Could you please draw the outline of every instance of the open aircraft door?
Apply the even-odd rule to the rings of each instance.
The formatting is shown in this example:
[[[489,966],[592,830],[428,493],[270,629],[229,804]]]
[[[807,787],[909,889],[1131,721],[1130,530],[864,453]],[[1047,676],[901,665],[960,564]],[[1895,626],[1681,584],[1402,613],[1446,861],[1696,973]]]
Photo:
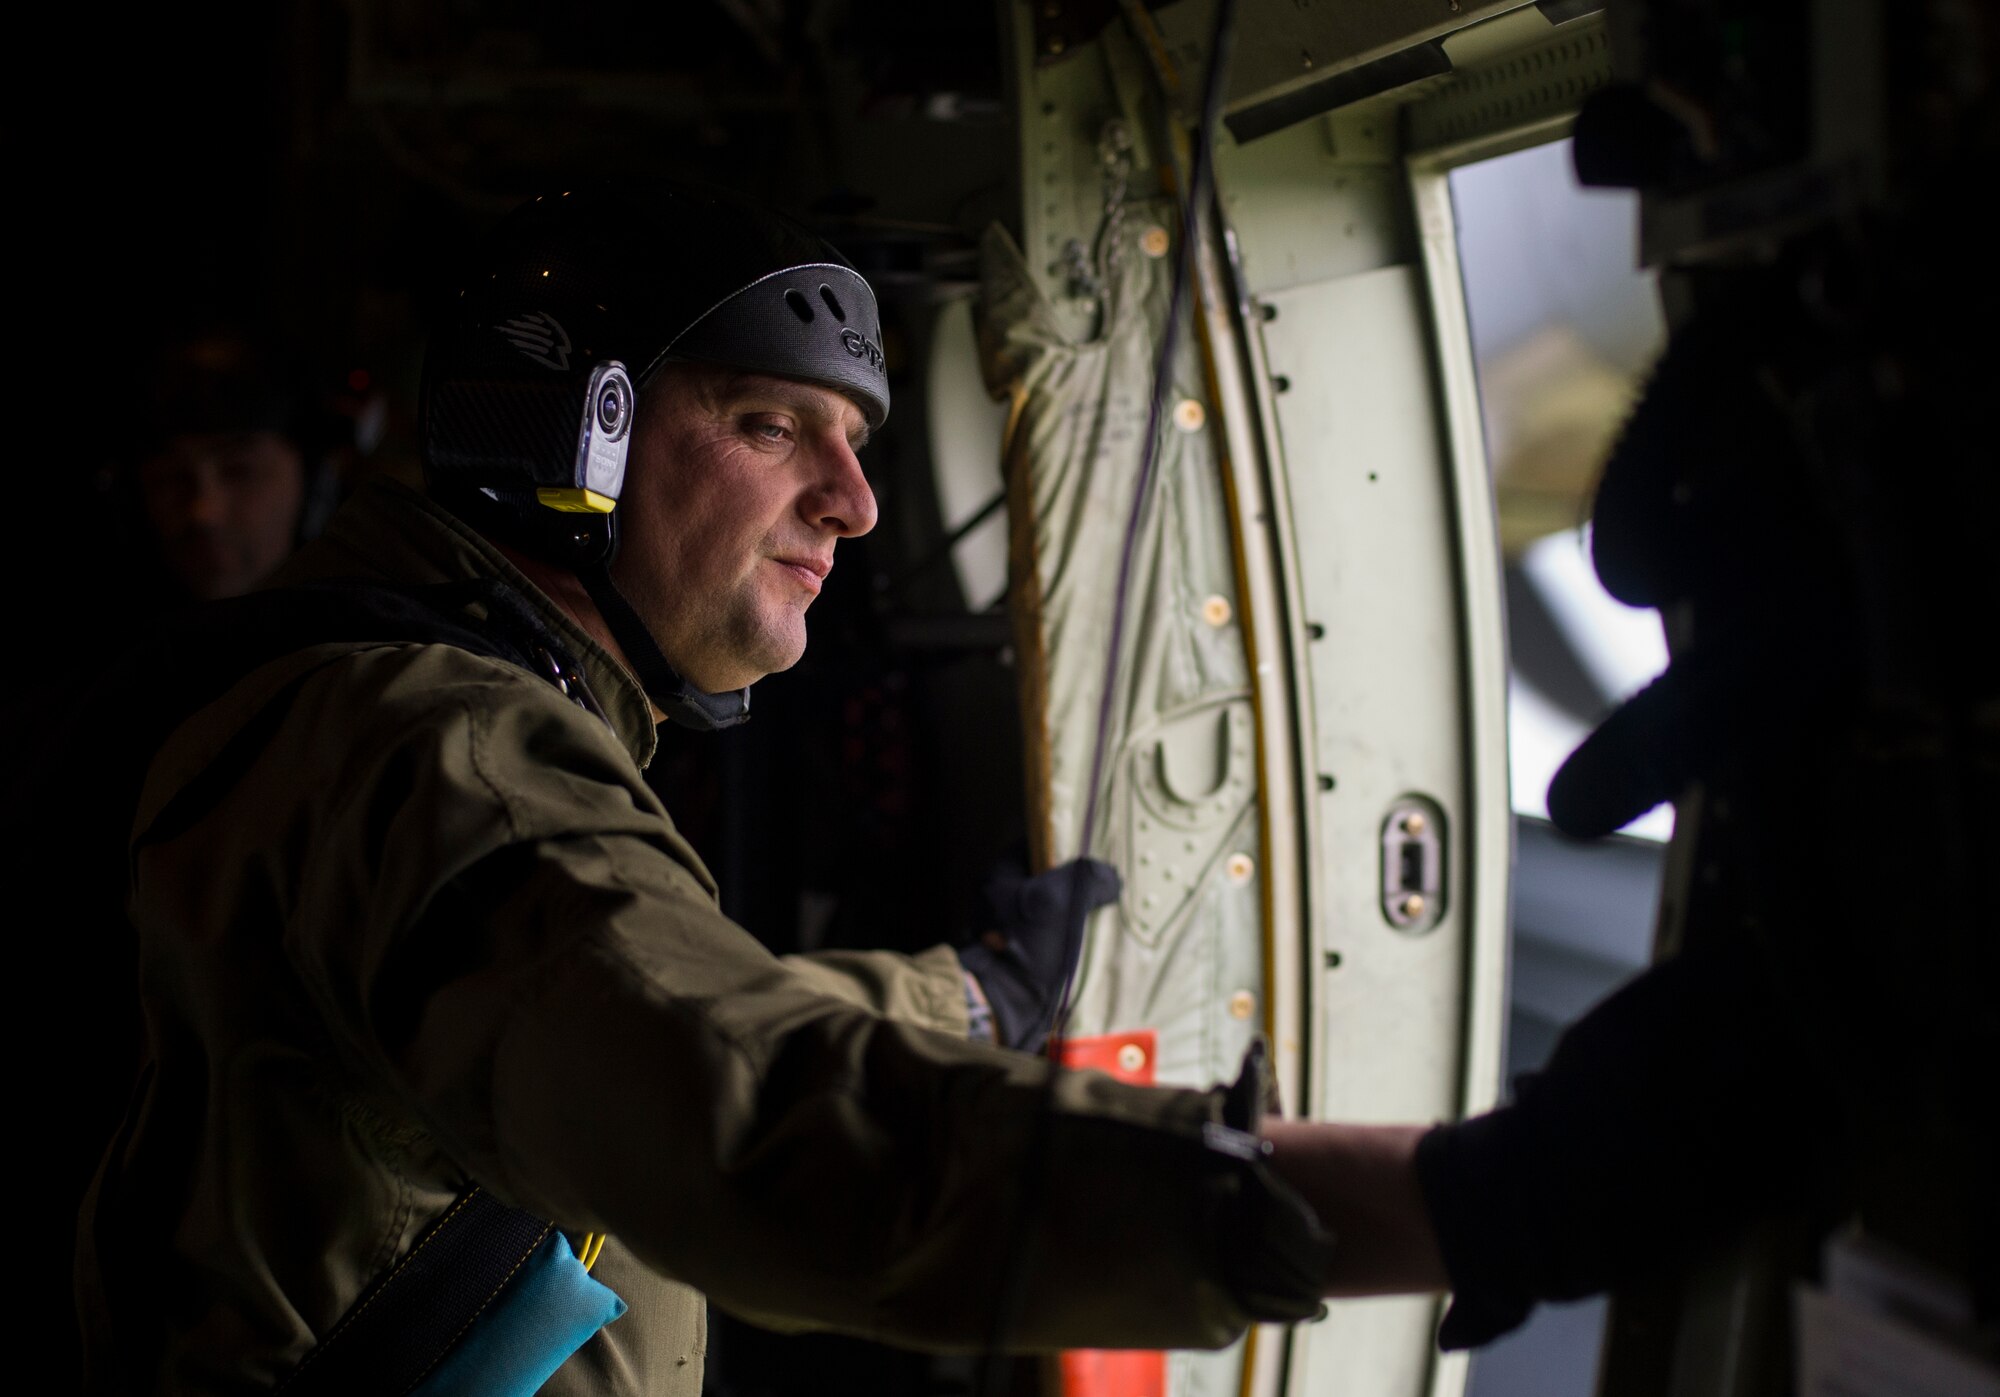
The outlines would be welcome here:
[[[1123,900],[1091,917],[1069,1027],[1070,1055],[1161,1083],[1201,1085],[1232,1078],[1253,1039],[1268,1042],[1282,1111],[1349,1122],[1451,1119],[1492,1103],[1501,1064],[1510,843],[1501,572],[1448,196],[1442,174],[1406,160],[1400,109],[1353,99],[1452,70],[1439,39],[1514,6],[1469,4],[1426,28],[1403,5],[1352,5],[1337,25],[1301,6],[1244,0],[1227,19],[1235,52],[1213,137],[1212,188],[1200,177],[1199,112],[1219,7],[1187,0],[1158,10],[1006,6],[1021,157],[1015,227],[991,230],[982,249],[981,354],[989,388],[1011,404],[1005,448],[1012,539],[1010,595],[1026,737],[1029,834],[1042,867],[1088,851],[1125,871]],[[1261,1331],[1224,1354],[1065,1358],[1056,1381],[1070,1397],[1459,1393],[1466,1363],[1436,1352],[1437,1300],[1345,1301],[1317,1324]],[[1508,42],[1544,37],[1553,21],[1530,6]],[[1162,355],[1185,250],[1186,312]]]

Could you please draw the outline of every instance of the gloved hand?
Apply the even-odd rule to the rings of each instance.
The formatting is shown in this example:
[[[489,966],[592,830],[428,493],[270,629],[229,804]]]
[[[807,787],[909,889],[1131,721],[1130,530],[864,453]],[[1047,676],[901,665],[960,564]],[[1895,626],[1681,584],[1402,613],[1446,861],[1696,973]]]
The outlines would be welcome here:
[[[1794,428],[1774,397],[1758,354],[1771,343],[1749,308],[1692,321],[1678,328],[1608,462],[1593,508],[1592,552],[1597,572],[1608,593],[1629,605],[1662,608],[1687,603],[1693,623],[1667,671],[1606,719],[1563,765],[1548,790],[1549,817],[1560,830],[1579,838],[1596,838],[1752,755],[1801,741],[1810,717],[1851,686],[1854,654],[1837,565],[1842,528],[1806,486],[1814,471],[1800,461]]]
[[[989,877],[982,898],[982,924],[989,928],[979,941],[958,951],[962,967],[976,980],[994,1014],[996,1040],[1009,1047],[1033,1051],[1049,1033],[1064,989],[1081,953],[1083,923],[1089,912],[1118,900],[1123,883],[1115,867],[1096,859],[1079,859],[1030,877],[1020,865],[1006,864]]]

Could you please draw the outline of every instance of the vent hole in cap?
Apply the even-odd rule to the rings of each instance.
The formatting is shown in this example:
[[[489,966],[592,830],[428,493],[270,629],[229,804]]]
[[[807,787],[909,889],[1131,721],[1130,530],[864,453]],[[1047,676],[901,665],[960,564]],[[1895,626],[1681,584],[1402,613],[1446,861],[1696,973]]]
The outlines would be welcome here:
[[[788,289],[785,294],[785,300],[788,306],[802,323],[811,323],[815,313],[807,298],[796,289]]]
[[[819,293],[821,298],[835,317],[840,322],[845,323],[847,318],[843,307],[828,285],[822,284],[819,288]]]

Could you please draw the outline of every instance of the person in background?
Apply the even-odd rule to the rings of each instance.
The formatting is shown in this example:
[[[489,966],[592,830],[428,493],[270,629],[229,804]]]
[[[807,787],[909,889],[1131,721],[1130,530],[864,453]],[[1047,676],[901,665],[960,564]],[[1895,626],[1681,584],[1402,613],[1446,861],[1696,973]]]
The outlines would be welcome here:
[[[217,331],[172,346],[159,358],[147,387],[135,478],[145,521],[161,563],[189,600],[208,601],[243,595],[259,586],[323,523],[333,501],[334,474],[324,459],[312,396],[282,357],[240,331]]]

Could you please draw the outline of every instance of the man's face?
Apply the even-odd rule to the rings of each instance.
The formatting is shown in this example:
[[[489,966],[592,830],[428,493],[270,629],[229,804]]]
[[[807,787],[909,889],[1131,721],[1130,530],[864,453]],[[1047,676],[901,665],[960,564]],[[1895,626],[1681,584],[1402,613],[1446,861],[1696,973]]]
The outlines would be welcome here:
[[[855,455],[869,432],[859,407],[835,391],[786,379],[693,365],[668,365],[641,396],[620,512],[622,533],[613,575],[676,669],[707,693],[737,689],[797,662],[806,645],[805,615],[833,561],[836,540],[866,533],[877,520],[876,503]]]
[[[161,453],[142,463],[138,474],[146,511],[166,562],[192,595],[203,600],[231,597],[249,591],[268,577],[291,551],[304,501],[304,464],[298,448],[276,432],[177,435]]]

